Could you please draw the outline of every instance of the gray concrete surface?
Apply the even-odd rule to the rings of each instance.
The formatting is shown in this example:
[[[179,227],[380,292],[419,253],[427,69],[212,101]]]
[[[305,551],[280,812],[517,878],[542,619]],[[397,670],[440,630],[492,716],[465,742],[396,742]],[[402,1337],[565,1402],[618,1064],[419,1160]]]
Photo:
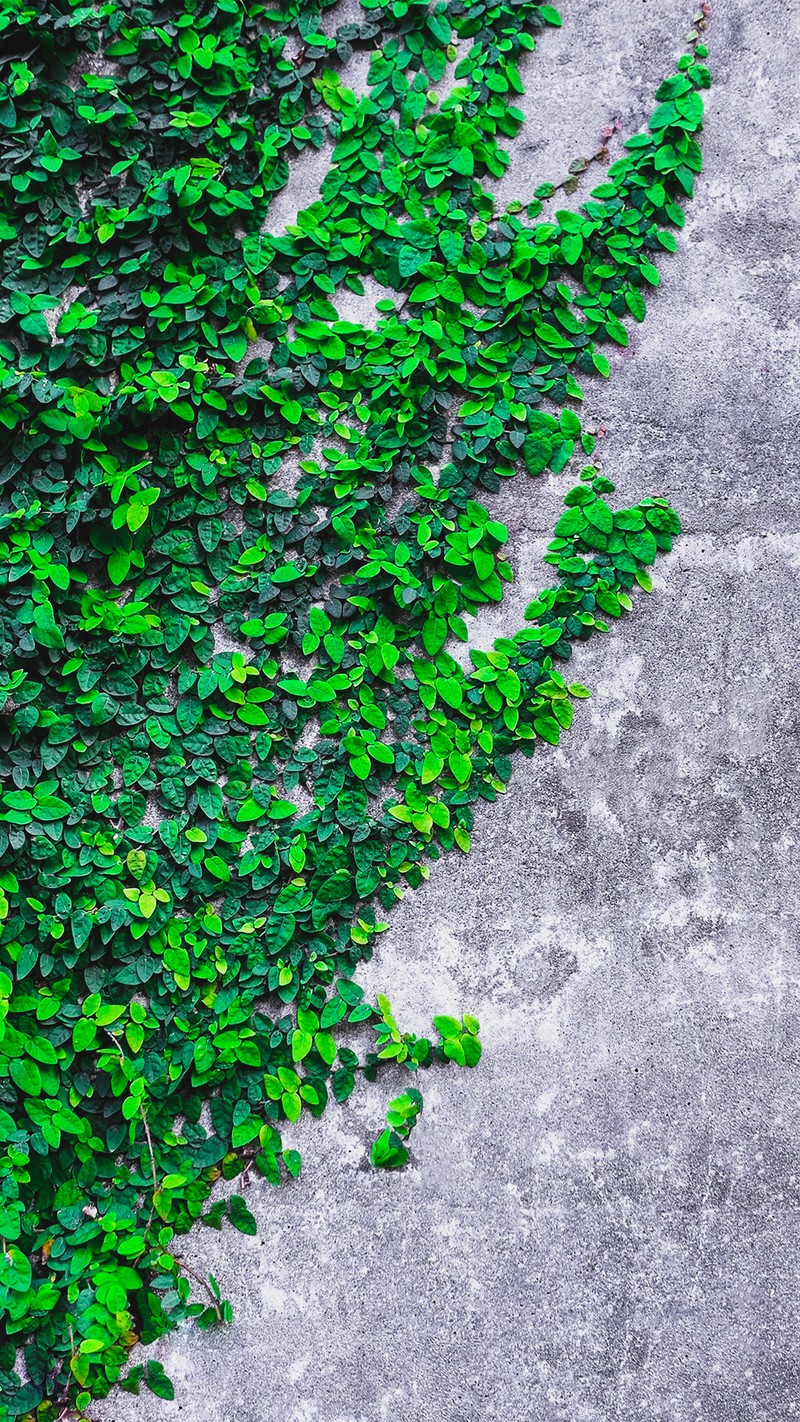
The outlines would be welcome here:
[[[435,866],[429,883],[399,908],[363,981],[390,994],[402,1021],[423,1030],[434,1010],[475,1010],[484,1024],[485,1058],[475,1072],[430,1072],[412,1167],[398,1176],[369,1171],[365,1158],[389,1092],[369,1089],[292,1136],[306,1159],[302,1178],[280,1193],[256,1182],[249,1192],[260,1236],[196,1231],[185,1252],[199,1269],[212,1269],[235,1308],[235,1324],[218,1334],[177,1333],[154,1349],[177,1385],[174,1404],[116,1394],[92,1411],[98,1422],[650,1422],[784,1422],[800,1415],[800,1182],[798,1040],[797,604],[800,593],[800,514],[797,495],[800,10],[795,0],[717,0],[709,37],[714,78],[704,145],[706,168],[677,257],[665,260],[663,289],[609,383],[591,388],[591,412],[609,429],[600,453],[624,500],[659,490],[680,508],[686,533],[625,626],[574,660],[574,672],[595,689],[562,748],[520,764],[506,799],[481,813],[472,855]],[[564,0],[564,32],[548,35],[528,70],[530,125],[502,191],[520,196],[588,149],[609,117],[638,121],[685,34],[692,5],[679,0]],[[565,485],[517,481],[499,505],[510,524],[522,603],[542,579],[538,558]]]

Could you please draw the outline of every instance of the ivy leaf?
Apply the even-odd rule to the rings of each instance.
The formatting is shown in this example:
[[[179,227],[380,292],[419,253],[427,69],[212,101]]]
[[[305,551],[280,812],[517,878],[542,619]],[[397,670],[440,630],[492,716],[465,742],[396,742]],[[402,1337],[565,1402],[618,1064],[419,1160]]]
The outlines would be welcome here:
[[[39,1068],[35,1062],[26,1058],[13,1058],[9,1064],[9,1071],[12,1081],[24,1093],[30,1096],[40,1096],[42,1089],[42,1080]]]
[[[296,806],[291,802],[281,799],[273,798],[270,802],[267,812],[269,818],[275,820],[282,820],[292,817],[296,812]]]
[[[224,333],[221,339],[223,349],[228,357],[235,362],[243,360],[247,352],[247,339],[243,332]]]
[[[207,872],[223,882],[228,882],[231,878],[231,870],[227,863],[219,856],[215,855],[210,855],[204,861],[204,866]]]
[[[645,528],[639,532],[627,533],[625,537],[626,546],[638,561],[647,564],[652,564],[655,560],[657,552],[657,546],[655,538],[651,531]]]
[[[558,722],[552,716],[545,715],[535,717],[533,723],[536,734],[544,740],[554,745],[558,745],[560,740],[561,728]]]
[[[258,820],[267,814],[267,807],[260,805],[253,797],[247,797],[242,803],[239,808],[236,815],[236,819],[238,823],[251,823]]]
[[[49,602],[36,604],[33,611],[33,635],[36,642],[41,646],[58,649],[63,648],[65,644],[63,635],[55,622],[53,608]]]
[[[0,1285],[15,1293],[24,1293],[31,1287],[32,1277],[32,1270],[30,1261],[18,1246],[14,1244],[8,1244],[0,1253]]]
[[[145,1367],[144,1380],[149,1390],[159,1397],[165,1400],[174,1400],[174,1387],[161,1364],[155,1360],[149,1360]]]
[[[372,1165],[377,1168],[391,1170],[402,1168],[407,1162],[410,1156],[410,1151],[393,1129],[387,1127],[379,1136],[372,1146],[370,1157]]]
[[[245,1234],[250,1235],[257,1235],[257,1224],[255,1218],[246,1205],[243,1197],[236,1195],[232,1195],[229,1204],[229,1219],[236,1229]]]
[[[439,696],[447,705],[454,709],[459,709],[463,701],[463,692],[461,683],[450,677],[439,677],[436,682],[436,689]]]

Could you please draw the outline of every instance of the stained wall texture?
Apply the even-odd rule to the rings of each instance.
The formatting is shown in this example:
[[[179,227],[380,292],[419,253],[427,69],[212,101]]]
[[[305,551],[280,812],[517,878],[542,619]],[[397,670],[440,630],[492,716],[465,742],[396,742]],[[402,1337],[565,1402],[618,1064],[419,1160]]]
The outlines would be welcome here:
[[[411,1167],[397,1175],[372,1171],[366,1163],[390,1090],[364,1087],[346,1107],[290,1129],[306,1163],[300,1180],[278,1192],[256,1179],[248,1190],[259,1237],[196,1229],[184,1255],[200,1271],[211,1269],[234,1306],[235,1324],[217,1333],[179,1332],[153,1349],[177,1385],[174,1404],[116,1393],[92,1413],[107,1422],[633,1422],[782,1422],[800,1415],[800,1057],[798,977],[798,628],[800,521],[797,490],[800,284],[800,6],[796,0],[716,0],[709,35],[713,76],[704,146],[706,166],[677,257],[663,259],[663,286],[608,383],[591,382],[588,414],[607,429],[598,451],[623,503],[660,491],[680,510],[686,533],[656,570],[654,596],[571,665],[595,692],[562,745],[518,766],[507,796],[480,813],[471,856],[434,865],[429,884],[399,907],[362,982],[390,995],[402,1025],[424,1031],[433,1011],[473,1011],[481,1018],[486,1055],[477,1070],[430,1072]],[[500,196],[522,198],[596,145],[600,128],[615,118],[629,131],[648,115],[652,91],[680,51],[693,6],[686,0],[563,0],[564,30],[547,34],[526,67],[528,120]],[[518,590],[479,627],[481,645],[511,627],[545,577],[541,556],[567,477],[513,482],[493,504],[510,528]],[[295,206],[316,196],[309,174]]]

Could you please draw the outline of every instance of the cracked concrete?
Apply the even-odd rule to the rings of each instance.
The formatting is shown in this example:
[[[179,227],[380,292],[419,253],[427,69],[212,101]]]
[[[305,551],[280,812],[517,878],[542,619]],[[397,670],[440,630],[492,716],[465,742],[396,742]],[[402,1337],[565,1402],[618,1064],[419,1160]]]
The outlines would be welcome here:
[[[184,1250],[196,1268],[211,1269],[234,1306],[235,1324],[218,1333],[179,1332],[152,1349],[177,1384],[174,1404],[116,1393],[91,1414],[105,1422],[633,1422],[785,1422],[800,1415],[798,963],[798,693],[796,605],[800,596],[800,520],[797,488],[800,15],[798,0],[717,0],[709,34],[714,79],[704,140],[705,168],[676,257],[663,260],[663,286],[608,383],[591,382],[588,416],[608,428],[599,453],[623,503],[660,491],[680,510],[686,532],[623,627],[575,657],[573,671],[594,690],[562,747],[518,764],[507,796],[479,814],[472,855],[434,865],[429,883],[399,907],[363,982],[390,995],[400,1020],[422,1031],[435,1011],[473,1010],[482,1020],[486,1055],[477,1070],[430,1072],[411,1167],[396,1176],[366,1169],[367,1144],[379,1128],[390,1087],[361,1089],[348,1106],[286,1133],[304,1152],[304,1174],[287,1189],[250,1186],[259,1237],[197,1229]],[[688,29],[692,6],[682,0],[564,0],[564,31],[547,35],[527,67],[529,122],[501,191],[507,201],[564,172],[614,117],[639,122]],[[564,478],[516,482],[500,498],[524,601],[546,580],[537,560],[564,493]],[[518,622],[518,612],[481,629],[488,636]]]

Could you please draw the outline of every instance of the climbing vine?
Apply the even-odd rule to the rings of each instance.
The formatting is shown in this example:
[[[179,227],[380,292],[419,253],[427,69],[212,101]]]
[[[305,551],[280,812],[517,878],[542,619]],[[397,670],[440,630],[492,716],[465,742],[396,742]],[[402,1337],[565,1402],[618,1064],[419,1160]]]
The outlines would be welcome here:
[[[171,1395],[171,1383],[153,1360],[129,1368],[128,1352],[192,1316],[203,1329],[230,1315],[213,1278],[199,1279],[182,1263],[180,1238],[197,1222],[256,1230],[243,1194],[209,1202],[215,1181],[255,1170],[276,1185],[302,1168],[281,1132],[389,1063],[421,1073],[437,1060],[473,1067],[481,1053],[476,1019],[435,1018],[433,1039],[401,1031],[386,997],[369,1003],[355,979],[394,903],[446,849],[469,850],[475,803],[503,792],[514,750],[558,743],[586,689],[566,676],[571,649],[621,616],[680,526],[662,497],[614,510],[611,482],[588,462],[568,495],[546,557],[554,581],[528,605],[525,627],[483,652],[468,649],[470,620],[513,580],[506,530],[489,506],[502,481],[592,459],[595,436],[581,424],[582,381],[611,371],[601,345],[628,343],[627,317],[640,321],[701,166],[703,14],[649,121],[578,210],[543,211],[554,187],[499,213],[485,182],[501,177],[520,123],[521,63],[557,10],[528,0],[362,0],[363,20],[328,33],[320,6],[241,0],[4,0],[0,16],[0,419],[5,433],[0,508],[1,650],[0,937],[0,1416],[54,1419],[106,1395],[115,1382]],[[299,152],[334,143],[322,194],[284,233],[270,232],[269,207]],[[402,1167],[423,1099],[415,1084],[393,1100],[371,1156],[376,1167]],[[373,326],[338,319],[337,299],[370,278],[386,290]],[[366,95],[356,98],[333,66],[360,48],[372,53]]]

